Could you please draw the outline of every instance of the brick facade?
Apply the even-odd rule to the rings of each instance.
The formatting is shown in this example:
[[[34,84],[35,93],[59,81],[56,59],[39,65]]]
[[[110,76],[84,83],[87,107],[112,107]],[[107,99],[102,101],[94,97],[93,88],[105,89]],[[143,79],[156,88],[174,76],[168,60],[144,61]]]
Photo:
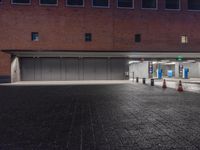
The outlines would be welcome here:
[[[91,5],[91,0],[85,0],[85,8],[75,8],[65,7],[65,0],[59,0],[58,6],[40,6],[37,1],[32,0],[32,4],[27,6],[19,5],[11,5],[10,1],[2,0],[2,4],[0,4],[0,50],[49,50],[84,51],[107,51],[150,52],[200,52],[199,46],[200,36],[198,33],[200,30],[200,11],[187,11],[187,0],[181,0],[181,10],[175,11],[165,10],[164,5],[164,0],[158,0],[158,10],[147,10],[141,9],[141,5],[140,0],[135,0],[134,5],[134,9],[119,9],[116,5],[116,0],[110,0],[111,5],[110,8],[93,8]],[[1,74],[9,73],[8,68],[1,62],[8,61],[8,57],[1,53],[0,58]],[[40,40],[36,42],[31,41],[31,32],[39,32]],[[92,42],[84,42],[84,33],[92,33],[93,38]],[[189,44],[181,44],[180,39],[180,35],[187,35],[189,40]],[[140,33],[142,38],[141,43],[134,43],[134,35]]]
[[[0,52],[0,75],[9,75],[10,73],[10,55],[2,52]]]

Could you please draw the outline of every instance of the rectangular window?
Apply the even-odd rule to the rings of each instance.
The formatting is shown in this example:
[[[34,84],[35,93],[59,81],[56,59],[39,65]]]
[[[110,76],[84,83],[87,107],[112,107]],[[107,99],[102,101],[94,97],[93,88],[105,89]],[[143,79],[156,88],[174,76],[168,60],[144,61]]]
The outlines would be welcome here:
[[[40,4],[45,5],[57,5],[58,4],[57,0],[40,0]]]
[[[181,36],[181,43],[183,44],[187,44],[188,42],[188,37],[186,35],[182,35],[184,36]]]
[[[109,7],[109,0],[93,0],[93,6],[96,7]]]
[[[168,9],[180,9],[180,0],[165,0],[165,8]]]
[[[84,4],[83,0],[67,0],[67,5],[72,6],[83,6]]]
[[[142,8],[152,9],[156,9],[157,7],[157,0],[142,0]]]
[[[135,41],[136,43],[140,43],[141,41],[141,34],[135,34]]]
[[[91,42],[92,40],[92,34],[90,33],[85,33],[85,42]]]
[[[32,32],[31,35],[31,40],[34,41],[39,41],[39,33],[37,32]]]
[[[133,4],[133,0],[118,0],[118,7],[121,8],[133,8],[134,7]]]
[[[200,10],[200,0],[188,0],[188,9],[191,10]]]
[[[12,2],[11,0],[12,4],[30,4],[31,2],[31,0],[12,0]]]

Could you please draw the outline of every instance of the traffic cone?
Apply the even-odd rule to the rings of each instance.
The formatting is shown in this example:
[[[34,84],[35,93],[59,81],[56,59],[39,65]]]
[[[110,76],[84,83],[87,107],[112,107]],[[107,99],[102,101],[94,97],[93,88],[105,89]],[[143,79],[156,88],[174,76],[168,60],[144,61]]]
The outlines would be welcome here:
[[[162,88],[165,89],[167,88],[166,84],[166,80],[164,79]]]
[[[179,80],[179,83],[177,91],[182,92],[183,92],[183,89],[181,80]]]

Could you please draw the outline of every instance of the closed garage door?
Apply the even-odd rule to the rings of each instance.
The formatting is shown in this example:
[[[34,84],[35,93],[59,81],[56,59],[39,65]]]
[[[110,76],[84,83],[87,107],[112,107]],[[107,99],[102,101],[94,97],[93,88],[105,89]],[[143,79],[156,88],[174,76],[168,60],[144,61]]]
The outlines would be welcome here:
[[[126,59],[121,59],[95,58],[22,58],[20,59],[21,73],[21,80],[24,81],[43,81],[76,80],[123,80],[124,78],[124,72],[128,72],[128,65]]]

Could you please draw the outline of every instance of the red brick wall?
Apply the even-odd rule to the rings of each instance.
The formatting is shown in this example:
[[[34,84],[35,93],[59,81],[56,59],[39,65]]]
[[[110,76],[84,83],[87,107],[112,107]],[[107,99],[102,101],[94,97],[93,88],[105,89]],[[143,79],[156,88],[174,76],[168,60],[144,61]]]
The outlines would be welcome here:
[[[0,52],[0,75],[10,75],[10,55],[2,52]]]
[[[200,36],[199,32],[200,30],[200,12],[190,11],[187,10],[187,0],[181,0],[182,11],[170,11],[164,10],[164,0],[159,0],[159,10],[140,10],[140,0],[135,0],[135,9],[117,9],[116,0],[111,0],[111,8],[107,9],[95,8],[91,8],[91,0],[86,0],[85,4],[85,8],[71,8],[65,7],[64,0],[59,0],[59,5],[54,7],[42,6],[38,6],[38,0],[32,2],[32,6],[23,6],[11,5],[9,0],[3,0],[3,4],[0,4],[0,50],[18,49],[19,50],[51,50],[96,51],[140,51],[138,52],[147,51],[176,51],[180,52],[187,51],[189,52],[194,51],[200,52],[199,46]],[[40,42],[31,42],[31,32],[39,32],[40,36]],[[84,38],[84,33],[91,32],[93,35],[93,41],[85,43]],[[185,45],[180,43],[180,35],[188,35],[189,39],[189,43]],[[134,43],[134,34],[138,33],[142,33],[142,43]]]

